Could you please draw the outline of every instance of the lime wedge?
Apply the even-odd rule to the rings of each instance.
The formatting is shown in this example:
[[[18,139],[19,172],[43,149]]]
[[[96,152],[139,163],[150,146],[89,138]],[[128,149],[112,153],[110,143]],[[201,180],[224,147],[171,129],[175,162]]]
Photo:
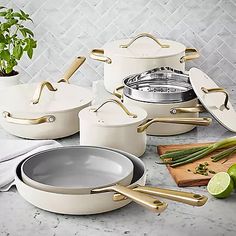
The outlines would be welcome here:
[[[234,187],[236,190],[236,163],[234,164],[229,168],[227,172],[230,176],[234,183]]]
[[[228,173],[224,172],[219,172],[212,177],[207,186],[207,189],[210,194],[217,198],[225,198],[229,197],[234,188],[233,183],[233,181]]]

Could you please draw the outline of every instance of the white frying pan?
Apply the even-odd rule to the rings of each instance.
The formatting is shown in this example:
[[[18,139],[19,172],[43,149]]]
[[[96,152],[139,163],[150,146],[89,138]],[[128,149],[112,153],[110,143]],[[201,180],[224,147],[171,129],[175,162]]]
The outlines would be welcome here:
[[[130,203],[132,201],[129,199],[125,199],[125,201],[121,195],[114,197],[114,192],[107,192],[88,194],[62,194],[43,191],[29,186],[25,184],[22,180],[21,173],[21,168],[23,161],[17,166],[16,170],[15,183],[19,193],[24,199],[39,208],[52,212],[64,214],[83,215],[92,214],[96,214],[111,211],[122,207]],[[129,187],[134,188],[138,186],[147,193],[180,202],[195,206],[200,206],[204,205],[207,200],[207,197],[197,194],[189,193],[171,190],[158,189],[154,187],[145,187],[146,178],[145,167],[143,162],[138,158],[128,153],[118,150],[114,150],[126,156],[132,161],[134,168],[132,181]],[[115,149],[99,148],[105,150],[113,150]],[[148,188],[152,189],[148,193]]]

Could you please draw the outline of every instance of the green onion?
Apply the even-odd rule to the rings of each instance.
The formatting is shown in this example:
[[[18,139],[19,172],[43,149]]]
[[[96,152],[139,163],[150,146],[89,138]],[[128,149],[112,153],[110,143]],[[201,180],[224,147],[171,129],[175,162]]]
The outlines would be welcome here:
[[[171,152],[164,154],[160,156],[164,163],[162,164],[170,164],[171,167],[175,167],[193,162],[200,159],[217,150],[230,147],[229,149],[225,150],[220,153],[215,155],[212,160],[212,161],[216,161],[220,160],[225,157],[232,154],[232,153],[236,152],[236,137],[231,137],[233,138],[228,138],[214,143],[209,145],[181,150]]]

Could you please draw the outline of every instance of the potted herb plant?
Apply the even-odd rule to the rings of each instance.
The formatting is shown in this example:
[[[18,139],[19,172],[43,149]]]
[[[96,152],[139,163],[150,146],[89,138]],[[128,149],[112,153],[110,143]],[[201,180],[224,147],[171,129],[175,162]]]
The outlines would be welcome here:
[[[28,14],[21,10],[17,11],[0,6],[0,89],[13,85],[17,84],[19,80],[19,72],[15,70],[15,66],[19,63],[18,62],[22,57],[25,52],[31,60],[34,49],[36,48],[37,44],[36,40],[34,40],[34,35],[31,30],[24,26],[27,21],[32,21]]]

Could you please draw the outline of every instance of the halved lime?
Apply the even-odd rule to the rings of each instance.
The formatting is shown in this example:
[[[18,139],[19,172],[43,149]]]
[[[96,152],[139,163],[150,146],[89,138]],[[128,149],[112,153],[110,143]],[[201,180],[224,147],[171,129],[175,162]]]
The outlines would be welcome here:
[[[232,179],[234,183],[234,187],[236,190],[236,163],[234,164],[229,168],[227,172],[230,176]]]
[[[233,181],[228,173],[224,172],[219,172],[212,177],[207,186],[207,189],[210,194],[217,198],[226,198],[230,195],[234,188]]]

